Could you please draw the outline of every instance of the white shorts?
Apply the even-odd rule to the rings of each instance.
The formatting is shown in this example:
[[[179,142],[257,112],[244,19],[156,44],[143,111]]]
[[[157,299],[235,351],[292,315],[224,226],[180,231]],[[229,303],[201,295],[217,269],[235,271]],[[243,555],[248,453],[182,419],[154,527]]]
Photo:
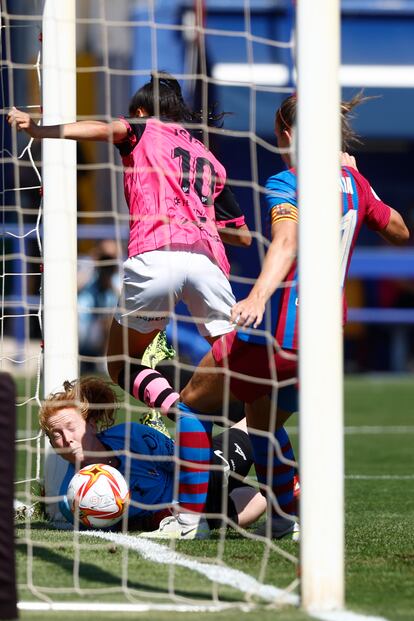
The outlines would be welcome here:
[[[124,264],[123,290],[119,300],[115,318],[119,323],[142,333],[148,333],[154,330],[163,330],[168,323],[178,302],[184,301],[201,335],[215,337],[232,331],[233,327],[229,321],[231,307],[236,303],[229,281],[219,267],[204,254],[189,251],[175,250],[155,250],[128,258]]]

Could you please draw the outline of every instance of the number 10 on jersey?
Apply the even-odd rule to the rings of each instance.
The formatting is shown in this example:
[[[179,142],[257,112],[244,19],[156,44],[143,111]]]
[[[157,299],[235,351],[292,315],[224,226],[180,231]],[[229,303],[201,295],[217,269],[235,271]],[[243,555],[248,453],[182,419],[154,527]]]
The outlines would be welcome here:
[[[214,205],[213,196],[216,180],[216,172],[212,163],[206,157],[192,157],[189,151],[181,147],[174,147],[172,158],[180,158],[181,178],[179,183],[184,194],[189,194],[192,186],[203,205]]]

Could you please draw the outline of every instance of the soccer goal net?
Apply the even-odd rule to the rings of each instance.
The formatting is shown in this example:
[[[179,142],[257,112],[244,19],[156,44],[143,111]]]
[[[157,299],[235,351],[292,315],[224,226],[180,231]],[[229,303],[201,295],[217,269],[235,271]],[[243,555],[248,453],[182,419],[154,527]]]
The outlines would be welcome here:
[[[293,538],[274,540],[264,526],[272,508],[287,517],[268,485],[258,485],[254,469],[240,474],[232,461],[231,443],[240,460],[247,459],[241,409],[231,403],[228,378],[219,411],[212,412],[215,438],[223,438],[213,451],[217,455],[214,522],[209,540],[159,542],[139,537],[123,518],[117,531],[79,528],[79,511],[72,521],[61,508],[69,478],[68,462],[57,455],[39,429],[38,409],[47,394],[63,390],[63,381],[91,375],[107,378],[106,343],[120,289],[122,264],[127,256],[129,216],[124,197],[122,160],[111,142],[37,141],[7,125],[7,111],[14,106],[45,126],[82,120],[112,121],[128,115],[128,102],[135,91],[149,80],[152,72],[166,71],[177,77],[188,105],[202,112],[200,135],[227,170],[227,177],[253,236],[250,248],[226,246],[231,269],[230,280],[236,299],[244,298],[260,272],[269,243],[264,204],[265,180],[283,167],[274,136],[274,114],[283,99],[297,90],[299,121],[299,184],[304,200],[318,192],[311,171],[317,141],[319,164],[327,165],[326,202],[337,200],[337,172],[330,154],[338,152],[335,115],[326,118],[326,135],[315,138],[315,89],[331,109],[339,109],[337,78],[339,10],[336,1],[328,8],[321,1],[313,2],[313,13],[321,16],[317,46],[306,34],[312,14],[301,2],[296,13],[294,0],[185,0],[117,1],[6,0],[1,3],[2,84],[3,112],[1,160],[4,185],[2,212],[2,369],[15,374],[17,385],[17,429],[16,516],[18,585],[21,610],[69,610],[114,612],[248,610],[300,604],[299,549]],[[301,409],[306,415],[303,429],[309,439],[300,446],[306,504],[302,504],[302,594],[305,607],[334,608],[343,605],[342,547],[341,412],[339,299],[324,301],[325,290],[336,291],[336,272],[327,270],[335,261],[324,256],[324,239],[318,238],[309,215],[301,232],[303,273],[315,258],[315,247],[320,251],[318,281],[327,283],[315,297],[313,274],[306,274],[302,302],[304,353],[301,363]],[[183,305],[171,306],[166,333],[147,350],[146,367],[166,358],[172,361],[176,390],[180,389],[209,349]],[[116,423],[124,428],[123,447],[118,449],[127,482],[135,459],[172,465],[173,488],[177,489],[178,458],[173,448],[170,458],[135,453],[129,424],[158,425],[156,414],[136,399],[117,389],[119,402]],[[249,503],[230,497],[229,481],[233,480],[251,491],[268,490],[269,508],[255,507],[252,521],[243,514]],[[281,475],[296,468],[294,459],[271,434],[262,433],[280,457]],[[312,337],[315,316],[332,330],[329,353]],[[275,417],[278,391],[297,381],[280,382],[273,369],[271,416]],[[209,127],[205,110],[225,113],[222,127]],[[318,487],[336,490],[327,507],[319,507]],[[322,444],[315,431],[323,425],[332,439]],[[297,451],[297,421],[286,428]],[[168,508],[166,499],[160,504],[142,503],[153,512]],[[236,422],[240,440],[234,441],[228,432]],[[273,464],[267,461],[268,482],[274,479]],[[169,422],[165,431],[174,441],[175,427]],[[301,45],[295,52],[296,24]],[[313,370],[318,359],[323,360],[320,373]],[[274,338],[267,324],[268,344]],[[326,525],[321,535],[321,514]]]

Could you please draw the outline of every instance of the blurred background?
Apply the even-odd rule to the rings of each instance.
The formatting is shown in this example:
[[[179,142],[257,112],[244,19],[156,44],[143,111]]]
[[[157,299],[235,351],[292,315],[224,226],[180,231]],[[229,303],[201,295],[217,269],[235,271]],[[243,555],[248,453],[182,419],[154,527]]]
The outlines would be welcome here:
[[[111,118],[127,114],[129,99],[153,69],[164,69],[178,76],[189,104],[197,108],[216,104],[217,110],[232,113],[225,117],[224,129],[233,133],[209,134],[212,148],[227,168],[228,176],[251,229],[265,233],[263,187],[267,178],[285,167],[274,149],[274,114],[282,99],[294,90],[294,0],[154,0],[77,0],[78,118]],[[376,97],[357,109],[353,124],[362,140],[355,152],[360,172],[366,176],[381,199],[400,211],[412,231],[414,208],[413,172],[414,168],[414,0],[342,0],[342,61],[341,76],[342,94],[345,100],[363,88],[366,95]],[[414,248],[390,249],[375,234],[363,230],[351,266],[348,289],[349,321],[345,336],[345,367],[347,372],[411,372],[414,367]],[[79,281],[80,313],[96,304],[107,307],[110,317],[118,283],[116,270],[125,251],[128,218],[122,190],[122,170],[112,145],[83,144],[78,146]],[[42,1],[8,0],[2,3],[3,21],[11,28],[2,30],[2,108],[35,106],[40,103],[39,84],[34,66],[40,47]],[[3,253],[10,256],[15,274],[24,254],[24,272],[32,275],[24,280],[5,277],[5,308],[8,300],[16,303],[3,317],[3,332],[11,340],[40,339],[38,319],[22,320],[18,311],[37,307],[40,281],[40,258],[33,234],[23,241],[3,240]],[[30,232],[37,218],[40,201],[38,182],[26,153],[17,168],[3,163],[3,225]],[[233,274],[255,277],[260,269],[260,243],[254,243],[250,250],[228,249]],[[105,321],[95,351],[81,344],[86,366],[104,353]],[[191,348],[182,343],[182,353],[196,362],[206,345],[191,338]],[[99,278],[99,268],[105,268],[105,291],[96,303],[90,293]],[[2,122],[2,145],[10,151],[10,130]],[[41,160],[40,144],[33,144],[34,159]],[[321,100],[321,117],[315,120],[323,132],[323,104]],[[19,136],[19,148],[28,142]],[[113,244],[102,247],[105,238]],[[16,193],[15,187],[29,188]],[[315,175],[320,173],[315,161]]]

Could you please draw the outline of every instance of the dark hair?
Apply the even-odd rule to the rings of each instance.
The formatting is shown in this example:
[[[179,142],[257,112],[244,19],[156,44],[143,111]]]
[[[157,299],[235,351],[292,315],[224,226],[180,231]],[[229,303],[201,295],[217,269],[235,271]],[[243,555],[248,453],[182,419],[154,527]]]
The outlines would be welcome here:
[[[342,150],[346,150],[353,144],[361,143],[360,138],[352,128],[350,124],[351,113],[354,108],[360,104],[372,99],[372,97],[365,97],[362,90],[349,101],[342,101],[340,109],[341,119]],[[289,131],[295,124],[296,120],[297,98],[296,94],[294,94],[284,100],[276,113],[275,123],[281,131]]]
[[[226,113],[221,113],[215,114],[212,108],[207,111],[207,120],[201,112],[195,112],[188,107],[183,98],[181,87],[177,80],[171,75],[162,71],[151,73],[151,80],[139,89],[133,96],[129,105],[129,113],[131,117],[136,116],[137,110],[140,108],[144,109],[149,115],[167,119],[174,122],[178,122],[201,123],[206,120],[209,125],[220,121]]]

